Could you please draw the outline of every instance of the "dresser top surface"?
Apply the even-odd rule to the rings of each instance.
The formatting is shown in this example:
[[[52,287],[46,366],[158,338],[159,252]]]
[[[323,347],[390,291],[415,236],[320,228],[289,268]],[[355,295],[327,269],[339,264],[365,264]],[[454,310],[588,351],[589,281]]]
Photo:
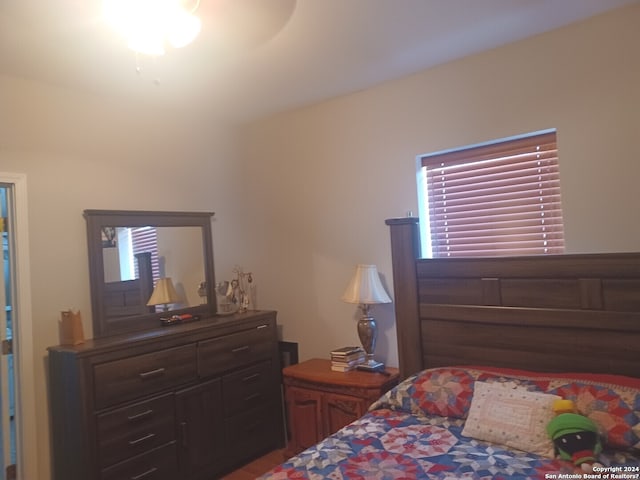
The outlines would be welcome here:
[[[88,339],[83,343],[76,345],[58,345],[49,347],[48,351],[59,352],[72,352],[79,355],[94,353],[98,351],[107,351],[120,348],[126,345],[134,345],[157,342],[170,339],[174,340],[180,337],[187,339],[192,336],[216,334],[219,330],[221,334],[232,333],[236,330],[251,326],[253,322],[268,321],[276,316],[276,312],[270,311],[250,311],[231,315],[209,317],[187,323],[168,326],[160,326],[155,329],[93,339]]]

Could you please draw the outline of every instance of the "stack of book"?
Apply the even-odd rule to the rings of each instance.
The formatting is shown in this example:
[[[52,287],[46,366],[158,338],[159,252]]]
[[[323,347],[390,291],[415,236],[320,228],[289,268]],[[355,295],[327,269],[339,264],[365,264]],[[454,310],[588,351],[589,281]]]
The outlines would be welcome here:
[[[331,358],[331,369],[334,371],[339,371],[343,372],[355,369],[358,364],[362,363],[365,359],[365,351],[360,347],[348,346],[335,349],[330,352]]]

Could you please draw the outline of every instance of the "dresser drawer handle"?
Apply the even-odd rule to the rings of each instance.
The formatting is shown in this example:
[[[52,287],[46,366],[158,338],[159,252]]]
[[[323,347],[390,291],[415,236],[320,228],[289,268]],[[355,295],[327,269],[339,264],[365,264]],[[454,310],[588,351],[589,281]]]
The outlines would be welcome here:
[[[265,423],[262,421],[257,421],[253,423],[245,426],[243,430],[247,433],[249,433],[253,432],[262,426]]]
[[[127,443],[132,446],[137,444],[151,439],[155,437],[156,436],[154,433],[150,433],[148,434],[135,440],[131,440]]]
[[[164,375],[165,370],[166,369],[162,367],[157,369],[146,372],[139,373],[139,377],[143,380],[150,379],[155,377]]]
[[[158,471],[158,467],[153,467],[148,470],[138,475],[132,476],[131,475],[130,480],[140,480]]]
[[[258,399],[262,397],[262,394],[258,393],[251,395],[244,398],[245,403],[246,402],[250,402]]]
[[[266,324],[262,324],[264,325],[260,325],[255,328],[259,329],[267,328],[269,326]]]
[[[249,346],[245,345],[246,346],[239,347],[232,349],[232,353],[240,353],[249,350]]]
[[[180,423],[181,435],[181,441],[182,445],[185,449],[189,447],[188,440],[188,426],[186,422],[182,422]]]
[[[137,420],[148,416],[152,414],[154,410],[150,409],[149,409],[145,411],[140,413],[128,416],[127,419],[130,421]]]
[[[256,373],[243,378],[242,377],[242,382],[250,382],[258,379],[262,376],[261,375],[260,373]]]

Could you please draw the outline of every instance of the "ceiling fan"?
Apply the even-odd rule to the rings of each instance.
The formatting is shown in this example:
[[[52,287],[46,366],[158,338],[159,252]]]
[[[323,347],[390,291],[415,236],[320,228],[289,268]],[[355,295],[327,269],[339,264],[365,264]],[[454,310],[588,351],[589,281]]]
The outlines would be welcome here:
[[[263,0],[102,0],[102,12],[104,20],[122,36],[129,48],[140,54],[155,56],[163,55],[170,49],[182,48],[194,42],[199,35],[210,41],[222,42],[232,47],[255,47],[266,42],[280,31],[286,24],[295,10],[296,0],[271,0],[267,2]]]

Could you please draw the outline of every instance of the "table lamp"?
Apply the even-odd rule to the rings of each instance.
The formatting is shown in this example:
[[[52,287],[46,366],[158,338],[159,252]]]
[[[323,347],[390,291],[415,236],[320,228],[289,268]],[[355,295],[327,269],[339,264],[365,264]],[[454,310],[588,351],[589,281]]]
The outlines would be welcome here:
[[[366,361],[356,367],[357,369],[371,371],[380,371],[384,370],[384,364],[373,359],[375,349],[377,336],[377,327],[375,319],[369,313],[369,309],[372,304],[388,303],[392,302],[381,283],[376,265],[372,265],[358,264],[356,271],[341,299],[348,303],[359,304],[362,314],[357,325],[357,329],[360,340],[366,355]]]
[[[169,311],[168,304],[176,303],[180,301],[180,299],[175,289],[170,277],[166,277],[158,279],[151,296],[147,302],[147,306],[163,305],[163,312]]]

